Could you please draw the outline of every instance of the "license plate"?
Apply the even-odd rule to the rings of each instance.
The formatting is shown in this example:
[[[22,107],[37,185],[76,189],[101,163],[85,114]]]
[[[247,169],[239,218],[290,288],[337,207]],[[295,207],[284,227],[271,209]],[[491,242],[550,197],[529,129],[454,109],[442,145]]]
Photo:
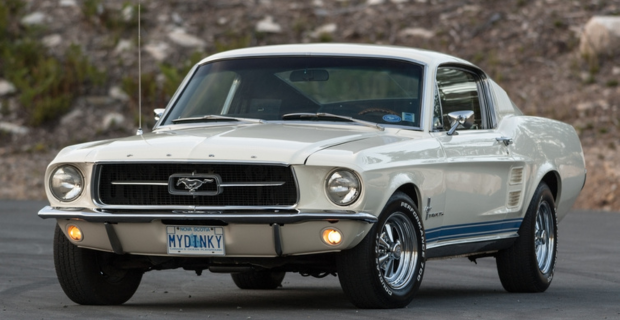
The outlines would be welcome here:
[[[194,255],[225,255],[224,244],[224,231],[222,227],[188,226],[167,226],[166,230],[167,242],[167,254]]]

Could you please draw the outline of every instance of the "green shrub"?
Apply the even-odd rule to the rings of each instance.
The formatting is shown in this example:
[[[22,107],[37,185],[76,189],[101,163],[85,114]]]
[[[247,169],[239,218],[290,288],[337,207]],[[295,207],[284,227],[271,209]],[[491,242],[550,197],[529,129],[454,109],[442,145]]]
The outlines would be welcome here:
[[[105,73],[99,71],[89,63],[88,59],[83,55],[79,46],[71,45],[62,61],[48,54],[47,50],[37,39],[40,29],[34,28],[20,27],[19,20],[22,15],[23,2],[16,0],[8,0],[0,4],[0,75],[14,84],[18,92],[21,111],[25,116],[29,125],[38,126],[48,121],[56,119],[67,111],[76,95],[80,93],[84,84],[102,85],[105,80]]]
[[[138,5],[131,2],[125,2],[120,11],[114,11],[105,7],[103,0],[84,0],[81,9],[83,14],[87,21],[100,25],[106,28],[107,30],[117,32],[122,32],[126,30],[137,30],[137,19],[131,17],[127,21],[121,11],[128,7],[132,7],[134,16],[137,16]],[[144,6],[140,6],[141,13],[145,12]]]

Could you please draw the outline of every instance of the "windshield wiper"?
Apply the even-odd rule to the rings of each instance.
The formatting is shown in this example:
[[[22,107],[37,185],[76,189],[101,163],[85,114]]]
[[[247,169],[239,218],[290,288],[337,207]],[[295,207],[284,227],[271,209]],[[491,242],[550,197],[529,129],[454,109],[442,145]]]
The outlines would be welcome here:
[[[180,118],[171,120],[173,123],[188,122],[197,122],[218,121],[239,121],[257,123],[264,123],[263,119],[244,118],[236,117],[232,117],[217,115],[207,115],[199,117]]]
[[[288,118],[334,118],[348,121],[353,122],[378,129],[382,131],[384,130],[384,127],[379,124],[367,121],[365,121],[346,116],[339,115],[328,113],[290,113],[282,116],[283,121]]]

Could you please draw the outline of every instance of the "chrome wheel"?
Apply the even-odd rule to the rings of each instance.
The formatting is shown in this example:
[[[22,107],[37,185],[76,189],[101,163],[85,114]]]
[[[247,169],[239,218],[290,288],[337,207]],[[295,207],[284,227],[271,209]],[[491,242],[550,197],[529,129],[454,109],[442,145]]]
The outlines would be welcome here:
[[[376,261],[381,273],[383,279],[390,288],[398,290],[406,286],[410,283],[414,276],[415,267],[418,261],[418,241],[413,224],[409,218],[402,212],[394,212],[386,221],[377,237],[376,244]]]
[[[555,242],[555,234],[552,210],[546,201],[541,201],[538,208],[536,218],[534,238],[535,252],[539,270],[544,274],[547,274],[551,268],[553,260],[553,253]]]

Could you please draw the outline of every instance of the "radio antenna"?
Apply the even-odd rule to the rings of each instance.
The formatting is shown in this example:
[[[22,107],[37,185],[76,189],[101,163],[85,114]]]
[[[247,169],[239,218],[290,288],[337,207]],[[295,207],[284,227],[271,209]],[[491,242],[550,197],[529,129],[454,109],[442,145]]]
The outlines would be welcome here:
[[[138,0],[138,74],[138,81],[139,79],[138,88],[138,93],[139,115],[139,127],[136,133],[136,135],[142,135],[143,133],[141,122],[142,113],[141,110],[141,54],[141,25],[140,20],[141,2],[142,1]]]

